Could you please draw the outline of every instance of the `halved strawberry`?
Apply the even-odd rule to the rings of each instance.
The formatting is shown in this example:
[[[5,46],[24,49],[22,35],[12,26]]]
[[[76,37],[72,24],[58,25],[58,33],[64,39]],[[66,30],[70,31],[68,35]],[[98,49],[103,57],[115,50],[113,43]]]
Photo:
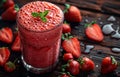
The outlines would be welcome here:
[[[64,11],[64,15],[66,20],[72,22],[81,22],[82,21],[82,17],[79,9],[75,6],[71,6],[68,4],[66,4],[66,7]]]
[[[13,34],[11,28],[7,27],[3,28],[0,30],[0,41],[2,41],[6,43],[11,43],[13,39]]]
[[[11,48],[13,51],[20,51],[20,39],[19,35],[17,35],[13,44]]]
[[[93,21],[89,24],[84,25],[86,26],[85,31],[86,36],[90,39],[94,41],[99,42],[103,41],[104,37],[100,26],[96,23]]]
[[[16,20],[17,12],[19,9],[17,5],[10,7],[4,12],[3,12],[1,16],[2,20],[7,20],[12,21]]]
[[[1,48],[0,49],[0,66],[2,66],[6,63],[10,56],[10,52],[8,48],[7,47],[3,47]]]
[[[62,42],[62,46],[65,51],[69,53],[73,53],[72,54],[75,58],[79,58],[81,54],[80,43],[76,37],[72,37],[67,33],[66,32],[63,36],[64,41]]]

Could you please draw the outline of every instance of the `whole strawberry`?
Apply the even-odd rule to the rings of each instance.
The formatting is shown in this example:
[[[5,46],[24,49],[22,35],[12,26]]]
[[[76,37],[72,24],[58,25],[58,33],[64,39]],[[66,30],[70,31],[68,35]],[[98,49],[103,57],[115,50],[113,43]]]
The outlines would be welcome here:
[[[15,5],[13,0],[2,0],[2,5],[4,9],[9,9],[7,8],[11,7]]]
[[[71,32],[71,28],[69,24],[65,23],[63,23],[62,25],[63,29],[62,27],[62,33],[66,33]]]
[[[4,12],[3,12],[1,16],[2,18],[2,20],[13,21],[15,21],[16,20],[17,12],[19,9],[17,5],[13,5],[15,6],[10,7]]]
[[[113,56],[110,56],[103,58],[101,65],[101,73],[103,74],[107,74],[112,72],[116,70],[118,65],[118,63],[114,57]]]
[[[70,33],[66,33],[62,35],[62,40],[63,38],[62,45],[63,49],[68,53],[70,53],[74,56],[72,57],[79,58],[81,54],[80,43],[76,37],[72,37]]]
[[[73,57],[72,53],[64,53],[63,58],[64,61],[68,61],[73,59]]]
[[[0,50],[0,66],[2,66],[6,63],[10,56],[10,52],[8,48],[6,47],[1,47]]]
[[[82,17],[79,9],[75,6],[70,6],[69,4],[65,4],[66,7],[64,11],[64,16],[67,21],[74,22],[81,22],[82,21]]]
[[[78,75],[80,72],[80,66],[79,62],[78,62],[75,60],[71,60],[68,62],[68,66],[67,69],[70,73],[70,74],[74,75]]]
[[[4,69],[8,72],[13,72],[16,68],[15,64],[13,62],[9,61],[4,65]]]
[[[88,72],[94,70],[95,66],[94,62],[89,58],[87,57],[82,57],[84,58],[79,58],[78,60],[80,64],[80,68],[83,72],[84,71]]]

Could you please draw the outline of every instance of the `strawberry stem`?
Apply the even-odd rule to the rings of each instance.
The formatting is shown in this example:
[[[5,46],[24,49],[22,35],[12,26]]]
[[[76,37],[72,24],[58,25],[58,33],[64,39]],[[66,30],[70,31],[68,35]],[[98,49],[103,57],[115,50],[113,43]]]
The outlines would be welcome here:
[[[85,26],[85,28],[91,26],[97,22],[95,21],[90,22],[92,23],[85,24],[84,28]]]
[[[18,13],[19,10],[19,6],[16,4],[15,4],[14,8]]]
[[[65,4],[65,8],[63,12],[64,13],[68,12],[68,10],[70,7],[70,5],[69,4]]]
[[[71,75],[70,72],[67,72],[67,76],[68,75],[71,77],[75,77]]]
[[[82,57],[78,58],[77,61],[81,64],[79,65],[83,65],[85,61],[84,61]]]
[[[16,58],[13,63],[15,64],[17,62],[18,58]]]
[[[15,64],[13,62],[9,61],[6,63],[8,66],[8,67],[16,69],[15,68]]]
[[[111,58],[112,64],[118,65],[117,64],[117,63],[116,59],[112,56],[110,56]]]
[[[74,37],[69,33],[64,33],[66,34],[62,34],[62,40],[68,40]]]

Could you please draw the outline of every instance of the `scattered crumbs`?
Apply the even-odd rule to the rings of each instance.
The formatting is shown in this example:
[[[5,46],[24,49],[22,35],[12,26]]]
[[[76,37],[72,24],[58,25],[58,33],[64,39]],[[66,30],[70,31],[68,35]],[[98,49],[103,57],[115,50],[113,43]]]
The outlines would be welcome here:
[[[83,32],[81,31],[83,30],[79,30],[79,33]]]
[[[85,48],[84,53],[90,53],[91,49],[95,48],[94,47],[94,45],[86,45]]]
[[[79,27],[77,26],[75,26],[75,29],[79,29]]]
[[[91,59],[94,57],[90,56]]]
[[[80,43],[81,46],[85,46],[83,42]]]
[[[112,38],[120,39],[119,27],[117,27],[117,31],[116,29],[115,34],[111,35]]]
[[[103,23],[104,22],[100,22],[101,26]]]
[[[113,16],[111,16],[106,20],[111,21],[116,21],[116,18]]]
[[[85,19],[85,22],[88,23],[89,22],[88,19]]]
[[[112,48],[112,51],[116,53],[119,53],[120,52],[120,48]]]
[[[18,60],[17,63],[20,63],[20,60]]]
[[[110,34],[114,31],[115,31],[112,26],[114,24],[112,23],[108,24],[107,24],[103,26],[102,30],[104,34]]]
[[[118,25],[120,22],[118,21],[117,21]]]
[[[101,20],[100,16],[98,19],[99,20]]]
[[[96,67],[99,67],[99,65],[96,65]]]

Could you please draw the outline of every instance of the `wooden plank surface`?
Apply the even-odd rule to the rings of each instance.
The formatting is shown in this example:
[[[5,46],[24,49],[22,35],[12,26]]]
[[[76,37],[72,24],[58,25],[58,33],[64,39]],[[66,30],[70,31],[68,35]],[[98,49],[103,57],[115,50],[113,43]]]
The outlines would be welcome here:
[[[77,36],[80,41],[81,42],[85,45],[94,45],[95,47],[91,51],[89,54],[82,54],[82,56],[87,56],[91,58],[95,62],[96,66],[97,66],[93,72],[89,73],[81,73],[76,77],[120,77],[120,68],[117,69],[116,72],[108,74],[109,75],[101,75],[100,72],[100,66],[102,58],[109,55],[115,56],[115,57],[119,62],[120,60],[120,53],[113,53],[111,50],[111,48],[115,47],[120,48],[120,39],[114,39],[109,35],[104,35],[105,37],[103,42],[99,43],[94,42],[86,38],[85,34],[84,33],[84,24],[90,22],[94,20],[96,20],[98,24],[102,27],[106,24],[112,23],[114,24],[113,28],[115,29],[119,26],[120,28],[120,0],[45,0],[56,4],[57,5],[63,10],[64,8],[64,4],[66,3],[77,6],[80,10],[83,17],[83,18],[82,22],[78,23],[75,23],[69,22],[71,26],[72,30],[72,34],[75,36]],[[27,72],[25,68],[23,66],[21,62],[20,55],[21,55],[20,53],[12,52],[12,57],[11,55],[10,60],[15,60],[13,59],[18,58],[20,62],[17,63],[18,66],[16,70],[12,73],[8,73],[3,70],[4,69],[0,67],[0,77],[58,77],[60,74],[61,69],[61,65],[63,64],[62,58],[62,54],[63,50],[61,48],[61,54],[59,60],[60,58],[60,60],[57,66],[54,71],[51,72],[43,75],[37,75]],[[16,26],[16,22],[7,22],[0,20],[0,24],[1,24],[0,28],[4,27],[5,25],[8,26],[10,26],[14,31],[14,29]],[[33,0],[15,0],[15,4],[16,2],[20,7],[29,2]],[[110,16],[114,16],[116,19],[116,21],[108,21],[108,19]],[[5,46],[11,46],[0,42],[0,47]],[[84,52],[85,48],[86,47],[81,45],[82,52],[83,50]],[[2,10],[0,10],[0,15],[2,12]]]

